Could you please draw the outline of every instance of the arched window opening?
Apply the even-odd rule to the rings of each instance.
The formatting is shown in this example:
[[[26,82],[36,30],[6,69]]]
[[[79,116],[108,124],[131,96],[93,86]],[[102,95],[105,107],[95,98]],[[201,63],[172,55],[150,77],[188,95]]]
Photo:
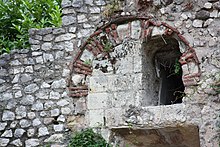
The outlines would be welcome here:
[[[150,100],[153,101],[152,105],[168,105],[172,104],[181,103],[184,95],[184,90],[185,88],[182,79],[182,70],[181,65],[179,62],[179,60],[182,54],[179,50],[179,45],[177,40],[173,38],[168,37],[164,37],[158,36],[157,38],[153,38],[146,43],[145,48],[145,54],[146,56],[144,60],[144,66],[143,64],[146,74],[146,84],[151,84],[150,88],[146,87],[146,92],[148,93],[152,92]],[[149,99],[149,96],[147,96],[147,99]]]

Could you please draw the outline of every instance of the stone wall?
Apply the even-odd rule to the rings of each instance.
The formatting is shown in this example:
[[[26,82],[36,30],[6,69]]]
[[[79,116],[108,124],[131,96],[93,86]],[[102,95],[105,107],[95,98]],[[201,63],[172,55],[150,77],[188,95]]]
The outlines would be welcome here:
[[[220,94],[216,92],[219,84],[220,76],[219,72],[220,64],[219,52],[220,32],[219,28],[220,4],[219,0],[204,0],[200,1],[192,0],[187,1],[157,0],[149,1],[139,0],[130,0],[120,1],[120,10],[111,18],[106,18],[110,12],[106,6],[109,1],[101,0],[62,0],[63,24],[62,28],[30,29],[30,38],[31,50],[16,50],[9,54],[1,55],[0,62],[0,146],[42,146],[46,145],[57,146],[66,146],[71,133],[86,127],[102,128],[101,132],[105,138],[113,143],[123,137],[120,132],[120,128],[132,128],[149,130],[161,128],[194,126],[198,132],[200,139],[200,147],[216,147],[219,143],[219,133],[220,123],[219,119],[220,107]],[[156,73],[145,69],[152,68],[147,63],[152,56],[146,56],[144,47],[149,43],[151,37],[166,35],[172,37],[179,41],[179,48],[182,54],[180,61],[182,65],[186,96],[181,104],[162,106],[155,106],[155,102],[150,101],[157,95],[149,94],[152,89],[145,90],[152,85],[151,79],[145,80],[148,71],[151,75]],[[186,137],[179,145],[189,145]],[[102,36],[107,36],[107,42],[102,43]],[[114,132],[119,132],[119,136],[114,137]],[[131,50],[127,51],[131,44]],[[171,143],[175,146],[175,140]]]

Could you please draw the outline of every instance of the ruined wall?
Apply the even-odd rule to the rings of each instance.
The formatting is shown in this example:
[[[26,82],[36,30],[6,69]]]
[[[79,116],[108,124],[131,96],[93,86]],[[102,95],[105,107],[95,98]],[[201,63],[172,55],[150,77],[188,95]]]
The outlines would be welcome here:
[[[106,18],[109,11],[105,11],[108,1],[100,0],[62,0],[63,13],[63,28],[49,28],[38,30],[30,29],[30,38],[31,50],[16,50],[9,54],[0,55],[0,146],[41,146],[45,145],[58,146],[66,145],[71,132],[86,127],[84,126],[103,128],[101,132],[107,140],[113,138],[111,131],[116,132],[123,128],[139,128],[147,130],[152,129],[182,126],[182,127],[193,126],[193,131],[198,131],[201,147],[217,147],[219,142],[219,115],[220,111],[219,100],[220,95],[215,90],[220,78],[219,70],[220,66],[219,52],[220,32],[219,28],[220,8],[220,2],[216,0],[188,1],[162,1],[127,0],[119,2],[121,7],[114,15],[127,21],[117,20],[121,23],[114,23],[114,18]],[[145,88],[150,80],[144,80],[143,75],[148,72],[144,52],[143,39],[148,39],[149,28],[153,29],[161,26],[161,21],[167,29],[166,34],[173,33],[179,35],[176,39],[180,41],[179,48],[194,51],[183,55],[181,60],[184,78],[185,90],[186,95],[182,104],[163,106],[157,106],[149,99],[153,94],[146,94]],[[113,43],[102,46],[104,50],[100,48],[101,40],[98,35],[109,34],[113,37],[107,38],[107,42]],[[149,26],[145,26],[146,34],[142,37],[138,34],[131,34],[142,30],[142,22],[151,22]],[[164,30],[155,32],[158,36],[165,34]],[[131,19],[123,19],[128,17],[124,15],[132,15]],[[131,43],[131,50],[125,52]],[[84,48],[89,44],[93,48]],[[185,129],[179,129],[184,135]],[[120,42],[116,42],[118,38],[122,38]],[[195,76],[186,76],[195,73]],[[183,137],[187,144],[188,139]],[[150,36],[155,33],[151,31]],[[175,139],[171,144],[175,144]]]

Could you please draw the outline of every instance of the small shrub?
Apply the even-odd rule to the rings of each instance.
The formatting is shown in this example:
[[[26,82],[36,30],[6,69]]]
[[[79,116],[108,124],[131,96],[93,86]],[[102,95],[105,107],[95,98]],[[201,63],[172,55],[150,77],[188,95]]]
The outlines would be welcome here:
[[[13,49],[20,49],[27,48],[29,47],[28,38],[29,40],[28,31],[31,28],[56,27],[59,27],[61,24],[61,0],[0,0],[0,54],[5,53],[3,52],[8,52]]]
[[[94,133],[92,129],[87,129],[81,132],[76,133],[71,140],[68,146],[69,147],[111,147],[103,138],[100,134]]]

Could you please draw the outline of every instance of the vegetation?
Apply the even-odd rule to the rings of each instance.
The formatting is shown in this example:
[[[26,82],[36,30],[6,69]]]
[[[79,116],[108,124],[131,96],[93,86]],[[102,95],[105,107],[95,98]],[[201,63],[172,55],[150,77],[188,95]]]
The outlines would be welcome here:
[[[102,137],[100,134],[94,133],[92,129],[87,129],[81,132],[76,133],[71,140],[68,146],[69,147],[111,147]]]
[[[120,7],[120,4],[118,0],[111,0],[109,4],[106,6],[105,7],[105,8],[102,14],[104,17],[111,17],[115,12],[119,11]]]
[[[0,0],[0,54],[4,53],[5,52],[9,52],[13,49],[18,49],[27,48],[29,47],[28,38],[29,40],[28,31],[31,28],[57,27],[61,26],[61,0]]]

